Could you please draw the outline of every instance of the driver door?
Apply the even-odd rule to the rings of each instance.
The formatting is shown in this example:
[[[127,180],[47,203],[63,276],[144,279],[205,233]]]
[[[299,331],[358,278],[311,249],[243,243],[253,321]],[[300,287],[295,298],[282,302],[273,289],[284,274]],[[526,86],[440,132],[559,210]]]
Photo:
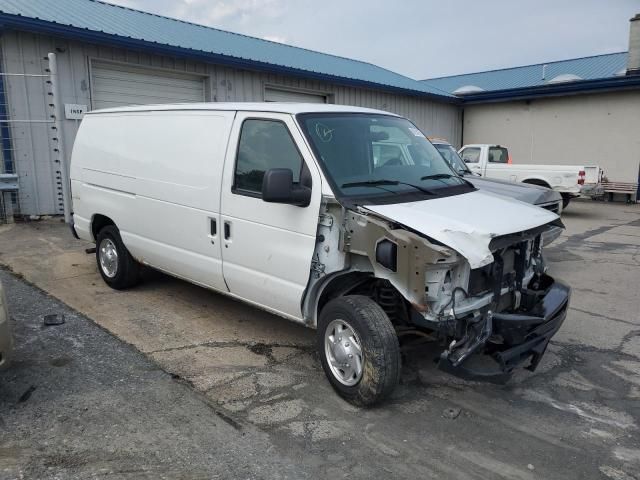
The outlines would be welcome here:
[[[223,276],[231,294],[287,317],[302,320],[301,301],[309,279],[312,258],[316,243],[317,224],[321,200],[321,177],[316,164],[291,116],[287,114],[238,112],[235,119],[225,161],[221,198]],[[293,171],[294,182],[302,182],[312,190],[310,204],[305,207],[263,201],[261,190],[263,174],[270,168],[289,168]]]

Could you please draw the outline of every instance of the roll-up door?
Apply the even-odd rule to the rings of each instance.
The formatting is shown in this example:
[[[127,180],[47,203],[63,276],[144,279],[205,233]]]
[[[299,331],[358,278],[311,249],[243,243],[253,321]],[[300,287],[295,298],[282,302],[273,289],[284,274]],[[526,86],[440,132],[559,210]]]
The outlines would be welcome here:
[[[169,72],[126,65],[102,62],[93,62],[91,70],[92,80],[92,108],[96,109],[130,105],[172,103],[203,102],[205,98],[204,91],[204,80],[202,76],[179,73]]]
[[[327,103],[327,95],[291,90],[269,87],[265,87],[265,101],[270,102],[285,102],[308,103]]]

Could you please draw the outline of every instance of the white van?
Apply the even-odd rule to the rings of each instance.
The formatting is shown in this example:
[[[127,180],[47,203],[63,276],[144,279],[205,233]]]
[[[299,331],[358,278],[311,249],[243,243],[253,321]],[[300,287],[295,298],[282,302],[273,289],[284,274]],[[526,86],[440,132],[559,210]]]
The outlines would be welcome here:
[[[401,363],[398,338],[416,335],[441,341],[445,348],[439,360],[440,367],[457,375],[503,380],[517,365],[535,369],[549,341],[565,319],[570,289],[544,273],[541,233],[560,223],[556,213],[478,190],[452,170],[418,128],[402,117],[376,110],[332,105],[257,103],[213,103],[116,108],[87,113],[76,136],[71,163],[74,232],[82,239],[95,241],[98,268],[105,282],[118,290],[136,285],[143,264],[233,297],[318,330],[318,350],[329,381],[342,396],[357,405],[371,405],[389,395],[398,383]],[[380,145],[402,141],[407,147],[410,165],[381,155]],[[471,358],[488,354],[495,366],[482,372],[470,369]]]

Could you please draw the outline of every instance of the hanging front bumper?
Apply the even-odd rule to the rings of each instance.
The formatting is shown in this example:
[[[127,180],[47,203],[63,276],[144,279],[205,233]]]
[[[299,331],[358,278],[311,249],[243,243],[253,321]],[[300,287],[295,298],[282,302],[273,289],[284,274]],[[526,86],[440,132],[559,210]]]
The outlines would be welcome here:
[[[523,305],[532,305],[526,310],[522,309],[516,313],[486,313],[481,321],[475,323],[478,327],[474,335],[462,344],[454,342],[440,355],[437,368],[463,378],[473,380],[483,380],[501,383],[508,379],[515,368],[522,366],[532,372],[536,369],[551,339],[559,329],[566,317],[570,298],[570,287],[545,275],[548,286],[543,294],[523,290]],[[482,354],[492,360],[490,368],[474,368],[469,360]]]

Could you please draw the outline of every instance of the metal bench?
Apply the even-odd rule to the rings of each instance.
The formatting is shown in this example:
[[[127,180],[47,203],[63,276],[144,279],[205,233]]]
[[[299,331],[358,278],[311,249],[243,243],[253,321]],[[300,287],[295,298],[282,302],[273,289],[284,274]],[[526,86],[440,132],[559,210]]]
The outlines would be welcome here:
[[[602,186],[604,187],[604,191],[609,197],[609,201],[613,201],[613,194],[623,194],[627,196],[627,203],[632,203],[632,197],[637,193],[638,187],[638,183],[618,182],[602,182]]]

